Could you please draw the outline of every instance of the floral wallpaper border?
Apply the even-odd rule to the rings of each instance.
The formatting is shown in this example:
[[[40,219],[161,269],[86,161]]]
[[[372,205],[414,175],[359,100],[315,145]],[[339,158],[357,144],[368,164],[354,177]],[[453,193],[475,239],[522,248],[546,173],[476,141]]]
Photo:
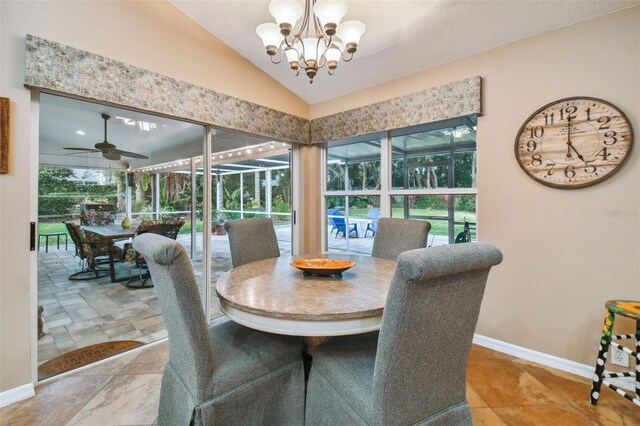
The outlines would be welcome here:
[[[310,124],[311,130],[311,143],[320,143],[332,140],[384,131],[437,121],[472,114],[481,114],[481,76],[475,76],[466,79],[368,105],[312,120]]]
[[[256,104],[131,65],[28,34],[26,38],[26,59],[25,86],[62,92],[91,99],[201,122],[220,127],[289,142],[309,143],[309,121],[305,119]]]

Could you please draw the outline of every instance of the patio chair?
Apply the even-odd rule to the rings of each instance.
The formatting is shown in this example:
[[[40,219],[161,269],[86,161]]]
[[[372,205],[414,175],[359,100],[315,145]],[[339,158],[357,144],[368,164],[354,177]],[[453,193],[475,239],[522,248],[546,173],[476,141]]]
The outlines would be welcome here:
[[[153,221],[142,222],[137,228],[135,237],[147,233],[151,233],[163,236],[171,239],[176,240],[180,229],[184,224],[185,220],[176,220],[174,221],[165,221],[161,222]],[[123,251],[124,252],[123,261],[135,262],[135,266],[139,268],[138,274],[141,286],[134,286],[130,285],[132,277],[130,276],[127,286],[130,288],[150,288],[154,285],[146,286],[146,283],[149,277],[149,273],[147,264],[143,255],[139,253],[133,248],[132,243],[125,243]]]
[[[427,244],[428,234],[431,228],[430,222],[421,220],[402,219],[390,218],[381,218],[378,222],[378,227],[374,238],[372,252],[373,257],[389,259],[395,261],[401,253],[410,250],[421,248],[425,248]]]
[[[332,221],[334,227],[336,228],[336,233],[335,238],[338,238],[341,232],[346,238],[346,227],[347,229],[346,222],[344,216],[340,211],[334,211]],[[349,234],[355,232],[357,238],[359,238],[358,234],[358,230],[357,223],[349,224]]]
[[[304,425],[304,405],[305,387],[301,340],[297,337],[272,334],[244,327],[230,320],[223,320],[209,326],[204,314],[199,290],[190,261],[182,245],[170,239],[149,233],[136,237],[133,243],[135,250],[143,254],[147,260],[168,333],[169,360],[165,367],[161,386],[158,419],[158,425]]]
[[[233,268],[252,262],[265,259],[279,257],[280,253],[277,237],[272,219],[268,218],[248,218],[250,219],[228,220],[224,225],[229,237],[230,250]]]
[[[108,256],[111,254],[115,259],[122,260],[122,250],[110,241],[94,234],[84,232],[82,228],[72,222],[63,222],[75,246],[76,256],[81,259],[82,270],[69,276],[68,280],[84,280],[100,278],[109,274],[110,270],[101,268],[98,266],[109,263]],[[102,272],[106,272],[106,274],[99,274]],[[84,275],[92,274],[88,276]]]
[[[491,268],[502,261],[502,253],[493,245],[486,243],[452,245],[414,250],[402,253],[399,257],[384,309],[380,332],[334,338],[314,350],[307,392],[305,422],[309,425],[472,425],[471,413],[465,394],[467,362],[488,276]]]
[[[332,216],[334,216],[337,211],[338,210],[332,209],[328,209],[327,214],[327,216],[332,226],[330,233],[331,236],[336,229],[337,231],[337,227],[335,226],[334,219]]]
[[[375,208],[368,211],[367,217],[372,220],[371,222],[367,224],[367,227],[365,231],[365,239],[367,236],[367,232],[371,231],[372,232],[372,236],[375,237],[378,225],[378,221],[380,217],[380,211]]]
[[[83,204],[81,206],[80,221],[82,226],[97,226],[114,224],[116,216],[116,207],[112,204]]]

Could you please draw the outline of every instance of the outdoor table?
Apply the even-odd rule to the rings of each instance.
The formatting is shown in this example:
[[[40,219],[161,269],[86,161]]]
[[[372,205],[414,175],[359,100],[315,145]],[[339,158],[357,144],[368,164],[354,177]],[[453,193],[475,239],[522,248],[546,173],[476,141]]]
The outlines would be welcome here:
[[[110,244],[113,244],[115,240],[131,238],[136,234],[136,227],[126,228],[126,229],[119,225],[112,225],[81,226],[85,232],[89,232],[97,235],[109,241]],[[114,259],[112,250],[109,250],[109,263],[111,282],[113,283],[128,280],[129,276],[116,278]]]
[[[339,254],[341,255],[307,255],[300,258],[323,258],[353,260],[356,265],[342,273],[342,277],[304,276],[303,272],[290,265],[291,257],[280,257],[249,263],[233,269],[220,277],[216,285],[221,311],[232,320],[247,327],[278,334],[301,336],[334,336],[364,333],[380,329],[384,305],[395,268],[395,261],[370,257]]]
[[[38,250],[39,252],[40,245],[40,241],[41,237],[45,237],[45,252],[48,253],[49,238],[52,237],[56,237],[57,241],[57,248],[59,251],[60,247],[60,237],[64,235],[65,243],[65,250],[69,249],[68,248],[68,240],[67,233],[65,232],[55,232],[53,233],[42,233],[38,234]]]

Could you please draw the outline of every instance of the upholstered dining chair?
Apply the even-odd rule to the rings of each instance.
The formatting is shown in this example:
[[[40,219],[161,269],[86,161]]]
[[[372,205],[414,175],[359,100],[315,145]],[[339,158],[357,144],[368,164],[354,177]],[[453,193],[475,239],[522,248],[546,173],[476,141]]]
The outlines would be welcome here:
[[[279,257],[280,252],[273,222],[271,218],[249,218],[247,219],[230,220],[225,223],[225,229],[228,235],[233,268],[252,262],[265,259]]]
[[[502,253],[493,245],[486,243],[473,243],[414,250],[400,254],[385,306],[379,334],[373,333],[335,338],[315,349],[309,378],[306,405],[306,425],[406,425],[411,424],[432,425],[471,425],[471,416],[465,393],[467,361],[488,275],[491,267],[502,262]]]
[[[383,258],[395,261],[402,252],[415,249],[425,248],[427,244],[428,234],[431,228],[431,224],[427,221],[419,220],[388,218],[379,218],[377,228],[374,238],[372,252],[372,257]]]
[[[158,421],[158,425],[267,424],[279,425],[302,424],[304,420],[304,370],[301,352],[303,347],[299,338],[266,333],[244,327],[228,320],[208,327],[192,267],[183,246],[175,241],[159,235],[148,233],[137,236],[133,241],[134,249],[144,256],[152,276],[168,333],[170,355],[162,379]]]

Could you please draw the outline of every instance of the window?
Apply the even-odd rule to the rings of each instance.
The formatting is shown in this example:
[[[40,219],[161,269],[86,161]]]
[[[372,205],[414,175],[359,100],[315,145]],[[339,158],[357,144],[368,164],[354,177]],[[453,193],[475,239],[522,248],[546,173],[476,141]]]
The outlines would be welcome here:
[[[403,129],[397,129],[384,133],[328,142],[326,146],[324,201],[326,224],[326,249],[330,252],[346,251],[370,254],[378,217],[396,217],[430,221],[432,226],[429,236],[428,246],[440,245],[469,240],[475,241],[476,223],[476,177],[477,171],[476,148],[476,116],[472,115]]]

